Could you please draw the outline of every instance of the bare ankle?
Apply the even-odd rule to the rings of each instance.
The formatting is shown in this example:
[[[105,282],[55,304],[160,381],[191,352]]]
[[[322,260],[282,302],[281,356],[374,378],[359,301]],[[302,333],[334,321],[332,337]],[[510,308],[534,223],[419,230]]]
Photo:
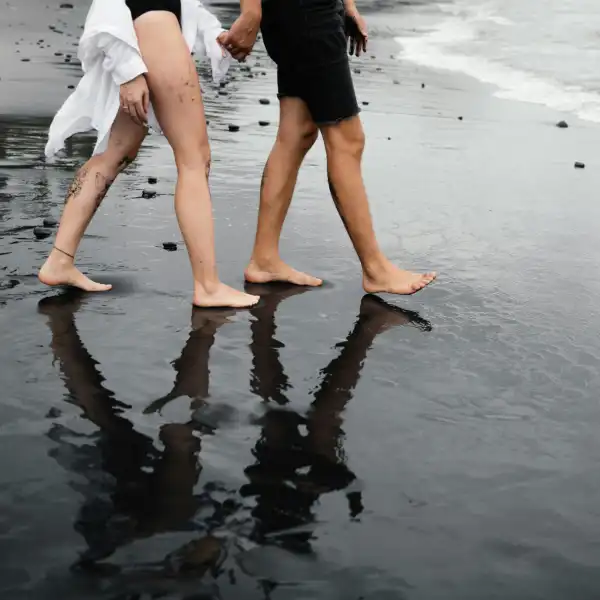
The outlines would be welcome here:
[[[379,252],[366,260],[362,261],[363,267],[363,271],[366,277],[372,279],[376,278],[389,269],[391,263],[383,253]]]
[[[266,252],[264,251],[259,252],[255,251],[253,253],[250,261],[250,265],[260,267],[266,267],[264,266],[279,264],[281,260],[278,250],[271,250]]]
[[[74,252],[73,254],[63,251],[56,247],[54,247],[48,257],[47,262],[53,265],[60,267],[66,267],[74,265]]]
[[[207,278],[200,280],[195,280],[195,286],[197,291],[203,295],[210,296],[216,294],[219,290],[222,284],[218,278]]]

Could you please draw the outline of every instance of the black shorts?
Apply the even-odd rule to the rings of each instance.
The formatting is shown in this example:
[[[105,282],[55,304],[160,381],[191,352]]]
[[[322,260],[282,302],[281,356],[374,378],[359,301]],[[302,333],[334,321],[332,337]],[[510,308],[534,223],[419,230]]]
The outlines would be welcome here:
[[[125,0],[127,5],[131,12],[133,20],[148,12],[155,11],[167,11],[173,13],[181,24],[181,4],[180,0]]]
[[[355,116],[360,112],[357,102],[350,70],[343,4],[341,0],[263,0],[262,35],[268,54],[277,65],[279,97],[297,97],[305,101],[315,122],[319,125],[331,124]]]

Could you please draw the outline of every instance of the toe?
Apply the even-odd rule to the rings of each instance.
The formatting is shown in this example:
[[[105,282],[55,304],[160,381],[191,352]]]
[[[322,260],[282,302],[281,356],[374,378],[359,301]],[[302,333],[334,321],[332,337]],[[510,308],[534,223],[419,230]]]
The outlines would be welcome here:
[[[294,271],[289,276],[285,278],[291,283],[302,286],[316,287],[321,286],[323,282],[319,279],[302,272]]]

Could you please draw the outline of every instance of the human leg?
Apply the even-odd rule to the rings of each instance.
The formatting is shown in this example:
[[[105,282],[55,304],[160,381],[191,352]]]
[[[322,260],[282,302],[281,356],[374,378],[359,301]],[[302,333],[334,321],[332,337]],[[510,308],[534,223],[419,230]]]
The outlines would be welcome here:
[[[362,174],[362,160],[365,138],[361,122],[358,115],[348,119],[321,127],[327,154],[329,187],[334,202],[359,258],[363,269],[363,283],[365,291],[372,293],[387,293],[409,295],[418,292],[432,282],[436,277],[435,273],[418,274],[400,269],[391,263],[384,255],[379,247],[374,230]]]
[[[146,75],[156,116],[174,152],[178,173],[178,179],[175,196],[175,208],[179,225],[183,235],[190,258],[194,280],[193,304],[202,307],[224,306],[238,308],[248,307],[258,302],[258,298],[233,289],[220,282],[217,271],[214,244],[214,231],[208,177],[210,166],[210,151],[201,92],[195,65],[184,39],[176,17],[171,13],[163,11],[154,11],[143,14],[134,23],[142,54],[148,70]]]
[[[318,286],[322,284],[321,280],[295,270],[282,261],[279,251],[279,243],[283,225],[288,212],[297,180],[299,169],[307,153],[313,146],[318,136],[318,130],[305,103],[299,98],[283,96],[280,100],[280,121],[276,140],[264,169],[260,191],[260,205],[255,243],[251,259],[245,273],[246,281],[254,283],[263,283],[281,281],[307,286]]]
[[[111,131],[106,151],[91,158],[78,171],[69,189],[55,242],[55,246],[40,271],[38,277],[44,283],[51,286],[64,285],[74,286],[88,292],[108,291],[112,286],[93,282],[75,267],[75,256],[83,235],[111,185],[119,173],[136,158],[140,146],[146,134],[146,129],[136,124],[123,112],[119,112]]]

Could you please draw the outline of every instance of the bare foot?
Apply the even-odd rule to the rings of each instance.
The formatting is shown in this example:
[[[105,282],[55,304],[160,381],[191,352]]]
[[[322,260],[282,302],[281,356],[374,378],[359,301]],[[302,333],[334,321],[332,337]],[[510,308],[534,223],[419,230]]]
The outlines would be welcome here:
[[[101,284],[90,279],[78,270],[72,262],[68,261],[54,260],[51,255],[47,260],[38,273],[39,280],[46,285],[51,286],[72,286],[87,292],[105,292],[111,290],[112,286],[108,284]]]
[[[234,289],[220,282],[217,287],[209,293],[197,284],[195,289],[193,302],[194,306],[201,308],[222,308],[226,307],[233,308],[248,308],[254,306],[260,301],[260,297],[251,295]]]
[[[422,290],[436,279],[437,274],[433,272],[424,274],[414,273],[400,269],[390,263],[386,267],[376,274],[371,276],[364,274],[363,283],[364,290],[368,293],[387,293],[399,295],[411,295]]]
[[[245,272],[245,278],[248,283],[262,284],[276,282],[290,283],[299,286],[314,287],[318,287],[324,284],[322,280],[302,272],[296,270],[280,260],[267,264],[260,264],[252,259]]]

